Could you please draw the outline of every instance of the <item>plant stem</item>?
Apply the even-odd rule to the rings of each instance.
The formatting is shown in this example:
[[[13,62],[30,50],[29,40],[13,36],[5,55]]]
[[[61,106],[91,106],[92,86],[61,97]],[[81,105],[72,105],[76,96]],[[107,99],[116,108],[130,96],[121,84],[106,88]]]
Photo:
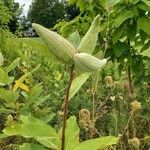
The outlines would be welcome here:
[[[62,136],[61,150],[64,150],[65,148],[65,135],[66,125],[67,115],[67,111],[69,99],[69,95],[70,89],[73,79],[73,75],[74,65],[73,65],[70,70],[70,78],[68,84],[68,88],[67,86],[66,93],[64,103],[64,110],[63,121]]]
[[[95,123],[96,119],[95,116],[96,118],[95,113],[95,96],[98,89],[99,75],[99,71],[97,71],[95,78],[94,82],[93,80],[94,84],[92,86],[92,119],[91,117],[92,121],[93,128],[91,130],[90,137],[92,140],[95,130]]]
[[[131,96],[133,96],[134,92],[132,84],[131,74],[131,70],[129,65],[128,67],[128,79],[130,91]]]

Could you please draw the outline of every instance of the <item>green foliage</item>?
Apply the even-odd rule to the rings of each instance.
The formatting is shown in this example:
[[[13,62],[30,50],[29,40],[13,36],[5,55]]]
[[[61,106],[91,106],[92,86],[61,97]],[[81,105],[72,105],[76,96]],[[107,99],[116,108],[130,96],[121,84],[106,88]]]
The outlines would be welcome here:
[[[52,62],[55,60],[56,60],[56,59],[53,54],[51,54],[48,48],[45,44],[43,40],[42,39],[34,38],[35,39],[31,38],[33,39],[29,38],[22,38],[22,41],[28,45],[29,46],[30,45],[33,50],[35,49],[37,51],[43,56],[45,57],[43,58],[47,59],[45,60],[51,63]]]
[[[81,40],[80,37],[79,33],[80,32],[77,31],[73,32],[73,33],[69,35],[68,40],[75,48],[78,48],[79,45]]]
[[[150,35],[149,27],[150,23],[150,19],[147,17],[141,17],[143,18],[139,18],[137,22],[138,26],[138,28],[142,30],[149,35]]]
[[[8,13],[8,8],[5,6],[3,1],[1,0],[0,3],[0,17],[1,15],[0,20],[0,24],[1,26],[6,25],[7,25],[7,24],[11,18],[9,11]]]
[[[42,146],[37,144],[33,144],[25,143],[24,144],[20,146],[20,150],[47,150]]]
[[[94,54],[98,58],[104,58],[109,57],[109,60],[105,67],[98,73],[85,73],[81,74],[75,70],[74,73],[74,79],[70,91],[70,97],[68,112],[69,119],[67,119],[65,149],[81,150],[94,149],[130,149],[129,141],[134,137],[140,140],[140,149],[144,150],[149,148],[148,142],[150,133],[148,127],[149,123],[150,71],[150,57],[149,53],[150,43],[149,25],[150,15],[150,5],[148,0],[134,0],[130,1],[114,0],[103,1],[95,0],[84,1],[78,0],[68,0],[69,3],[77,6],[80,10],[80,14],[70,22],[62,22],[54,29],[60,29],[60,33],[65,36],[75,49],[79,50],[79,46],[85,52]],[[57,149],[61,149],[62,116],[63,118],[62,106],[62,102],[65,96],[66,85],[68,78],[68,69],[57,61],[53,62],[54,59],[44,41],[39,38],[29,38],[19,39],[6,30],[2,29],[0,31],[0,116],[1,120],[0,127],[0,131],[5,131],[0,136],[0,148],[7,149]],[[3,20],[3,27],[7,25],[9,16],[6,12],[6,6],[0,4],[0,13],[5,14],[0,20]],[[133,102],[137,100],[140,107],[137,112],[133,112]],[[118,138],[112,137],[120,135],[118,143]],[[98,20],[93,21],[96,15]],[[101,17],[100,24],[99,23],[99,17]],[[77,123],[79,121],[80,129]],[[83,128],[82,123],[86,126]],[[109,146],[116,144],[115,146]]]
[[[85,73],[81,74],[74,79],[72,85],[71,84],[70,94],[69,95],[70,99],[79,91],[82,86],[90,76],[90,73]]]
[[[13,0],[1,0],[0,3],[1,4],[0,11],[1,16],[4,16],[0,18],[4,20],[2,21],[1,19],[0,24],[3,25],[7,25],[7,26],[12,33],[14,33],[18,30],[19,26],[19,18],[21,14],[21,10],[19,6],[19,3],[18,3]]]
[[[56,24],[58,20],[63,19],[65,14],[64,5],[57,0],[34,0],[32,3],[31,7],[30,7],[28,15],[28,19],[32,22],[34,22],[42,25],[46,27],[52,27]]]
[[[40,120],[36,119],[37,118],[31,117],[21,116],[20,119],[22,122],[23,123],[19,123],[13,124],[13,127],[6,127],[3,131],[7,136],[18,135],[24,136],[24,137],[28,138],[32,137],[38,141],[43,145],[46,147],[54,149],[60,149],[60,143],[61,135],[58,134],[60,133],[56,133],[54,129]],[[67,120],[66,135],[66,137],[65,150],[75,149],[73,150],[80,149],[85,150],[94,146],[95,150],[99,149],[103,149],[113,144],[116,144],[118,139],[112,136],[94,139],[79,143],[79,128],[76,122],[76,118],[73,116]],[[28,146],[30,147],[31,145],[23,145],[24,148],[24,146]],[[36,147],[37,146],[38,148],[38,145],[32,145],[32,146]]]
[[[17,117],[21,114],[33,114],[39,118],[43,119],[44,121],[48,122],[53,118],[54,114],[53,115],[49,115],[51,114],[51,110],[49,109],[45,109],[42,107],[44,102],[48,99],[49,99],[50,95],[44,96],[43,93],[43,88],[41,84],[36,84],[38,85],[33,84],[32,86],[32,82],[31,80],[32,76],[30,72],[28,72],[23,75],[18,79],[16,77],[12,76],[10,78],[9,74],[14,71],[15,71],[15,69],[21,65],[20,62],[20,58],[15,59],[10,65],[6,66],[5,67],[1,66],[0,71],[1,71],[0,86],[1,86],[0,91],[0,97],[1,101],[0,108],[0,114],[4,113],[4,114],[8,115],[6,114],[12,113],[17,114],[16,117]],[[27,80],[31,81],[30,82],[30,87],[26,84]],[[35,69],[31,72],[33,73],[38,69]],[[41,107],[38,109],[36,108]],[[24,102],[24,103],[21,102],[25,101]]]
[[[83,142],[76,147],[76,150],[82,150],[80,149],[85,150],[90,150],[92,146],[92,148],[94,150],[101,149],[99,150],[104,149],[107,147],[111,145],[116,144],[117,140],[117,138],[115,138],[112,136],[107,136],[109,137],[104,137],[96,139],[88,140],[84,142]]]

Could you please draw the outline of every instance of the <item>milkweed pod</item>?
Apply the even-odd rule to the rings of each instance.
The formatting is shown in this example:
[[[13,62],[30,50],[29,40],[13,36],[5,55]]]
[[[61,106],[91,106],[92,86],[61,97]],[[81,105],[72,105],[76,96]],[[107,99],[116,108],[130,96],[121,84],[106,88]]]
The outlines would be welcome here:
[[[36,31],[40,37],[42,37],[45,42],[49,48],[50,50],[57,58],[65,63],[70,64],[74,64],[73,58],[74,58],[75,53],[77,53],[77,51],[70,42],[65,39],[61,36],[55,32],[51,31],[48,29],[38,24],[34,23],[33,22],[32,26]]]
[[[92,54],[96,46],[98,36],[100,24],[100,15],[97,15],[94,19],[89,29],[85,35],[82,39],[80,44],[78,48],[79,50],[79,52],[83,52],[87,53]]]
[[[101,60],[97,58],[96,57],[86,53],[77,53],[76,55],[75,53],[74,60],[76,69],[82,72],[93,72],[99,70],[101,68],[107,63],[107,59],[103,59]]]

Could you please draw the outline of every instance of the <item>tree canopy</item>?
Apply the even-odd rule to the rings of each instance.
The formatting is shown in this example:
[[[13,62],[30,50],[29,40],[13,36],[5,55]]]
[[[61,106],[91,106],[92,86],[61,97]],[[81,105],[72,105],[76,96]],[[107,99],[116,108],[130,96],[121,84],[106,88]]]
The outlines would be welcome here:
[[[33,1],[29,9],[28,18],[31,22],[39,23],[40,24],[46,27],[53,27],[58,21],[59,20],[64,18],[65,16],[65,11],[64,6],[62,2],[59,2],[59,0],[33,0]]]
[[[22,13],[20,6],[18,5],[20,4],[13,1],[15,0],[0,0],[0,16],[3,16],[1,17],[0,18],[0,25],[2,26],[7,25],[7,26],[12,33],[15,33],[19,26],[19,18],[21,14],[21,11]]]

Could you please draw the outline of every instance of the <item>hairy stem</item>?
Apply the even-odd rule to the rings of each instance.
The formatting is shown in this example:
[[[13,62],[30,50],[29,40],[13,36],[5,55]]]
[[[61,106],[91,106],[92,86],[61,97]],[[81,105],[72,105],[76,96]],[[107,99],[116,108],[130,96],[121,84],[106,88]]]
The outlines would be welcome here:
[[[64,150],[65,148],[65,135],[66,125],[67,115],[67,111],[69,99],[69,95],[70,89],[73,79],[73,74],[74,66],[72,66],[70,72],[70,78],[68,84],[68,88],[67,86],[66,93],[64,103],[64,110],[63,121],[62,136],[61,150]]]

